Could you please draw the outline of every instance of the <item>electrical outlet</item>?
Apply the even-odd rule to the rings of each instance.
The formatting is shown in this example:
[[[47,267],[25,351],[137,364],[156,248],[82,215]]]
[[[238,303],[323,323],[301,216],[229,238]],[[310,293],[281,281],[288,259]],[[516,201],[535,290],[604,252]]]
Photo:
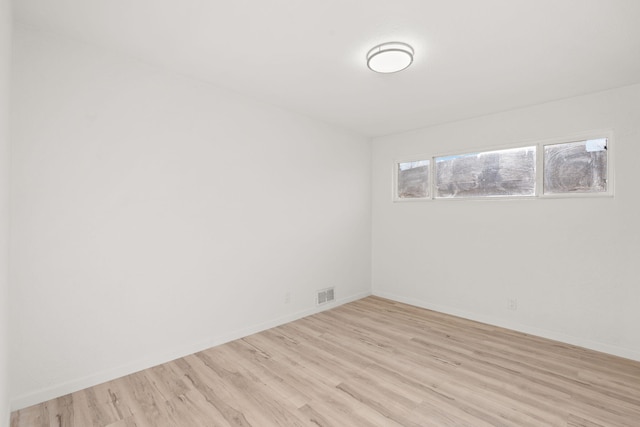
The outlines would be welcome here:
[[[518,303],[517,299],[508,299],[507,302],[507,309],[514,311],[516,311],[518,307]]]
[[[284,302],[285,304],[289,304],[291,300],[291,297],[290,292],[286,292],[284,298]]]

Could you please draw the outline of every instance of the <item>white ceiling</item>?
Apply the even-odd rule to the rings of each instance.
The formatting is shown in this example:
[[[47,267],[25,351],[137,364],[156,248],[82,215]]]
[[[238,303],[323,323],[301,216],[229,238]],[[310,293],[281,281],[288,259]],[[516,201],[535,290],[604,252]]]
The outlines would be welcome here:
[[[640,0],[246,0],[15,0],[13,6],[16,21],[63,34],[127,54],[297,112],[373,137],[636,83],[640,83]],[[378,43],[397,40],[407,42],[417,50],[413,66],[399,74],[379,75],[366,69],[365,52]]]

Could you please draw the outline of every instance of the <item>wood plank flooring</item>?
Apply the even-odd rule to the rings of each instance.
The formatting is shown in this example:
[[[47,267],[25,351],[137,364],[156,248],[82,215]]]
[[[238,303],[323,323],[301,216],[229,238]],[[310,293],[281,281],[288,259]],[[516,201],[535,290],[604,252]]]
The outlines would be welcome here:
[[[583,427],[640,426],[640,363],[564,344],[373,297],[364,299],[112,381],[12,413],[11,427],[55,427],[274,426],[356,426],[361,427],[384,426],[544,426]]]

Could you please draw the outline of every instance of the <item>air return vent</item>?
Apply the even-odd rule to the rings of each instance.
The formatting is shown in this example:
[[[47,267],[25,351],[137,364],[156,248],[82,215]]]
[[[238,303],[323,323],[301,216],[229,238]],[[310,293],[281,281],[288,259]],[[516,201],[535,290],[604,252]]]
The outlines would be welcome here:
[[[331,302],[335,300],[335,294],[333,286],[332,288],[328,288],[321,290],[320,289],[317,293],[317,305],[322,305]]]

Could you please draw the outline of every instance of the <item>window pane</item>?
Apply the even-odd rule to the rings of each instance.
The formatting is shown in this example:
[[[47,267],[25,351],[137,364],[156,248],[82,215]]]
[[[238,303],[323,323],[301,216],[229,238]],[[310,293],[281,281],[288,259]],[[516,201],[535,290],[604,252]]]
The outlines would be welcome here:
[[[406,199],[417,198],[426,198],[430,197],[429,170],[429,160],[420,160],[418,161],[406,162],[398,163],[398,168],[397,172],[398,180],[397,197]]]
[[[436,158],[436,198],[477,197],[535,196],[536,172],[536,146],[512,149],[441,157]]]
[[[585,141],[548,145],[544,146],[544,194],[607,192],[607,163],[606,138]]]

